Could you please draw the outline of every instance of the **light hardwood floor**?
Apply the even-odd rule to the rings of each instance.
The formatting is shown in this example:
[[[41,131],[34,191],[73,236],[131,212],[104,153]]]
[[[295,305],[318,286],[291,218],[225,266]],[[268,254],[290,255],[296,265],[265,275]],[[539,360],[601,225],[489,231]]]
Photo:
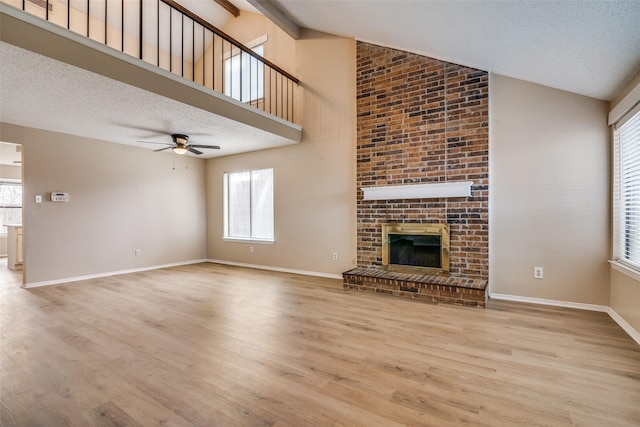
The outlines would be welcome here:
[[[342,290],[340,281],[210,264],[199,264],[26,290],[20,288],[17,276],[1,275],[0,425],[4,426],[273,426],[382,426],[533,425],[556,426],[640,426],[640,347],[604,313],[494,301],[485,309],[430,304]]]

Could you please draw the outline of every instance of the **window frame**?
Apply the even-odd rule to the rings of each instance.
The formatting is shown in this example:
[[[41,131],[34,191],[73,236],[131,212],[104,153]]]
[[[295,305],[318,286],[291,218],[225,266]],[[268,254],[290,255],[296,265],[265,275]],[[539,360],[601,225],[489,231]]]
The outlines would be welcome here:
[[[620,140],[620,129],[626,125],[630,120],[639,121],[635,125],[640,127],[640,103],[638,103],[613,124],[612,134],[613,138],[613,166],[612,170],[613,192],[613,204],[612,228],[613,232],[612,241],[612,265],[618,270],[640,280],[640,260],[633,261],[627,257],[627,246],[630,240],[636,239],[634,250],[640,253],[640,225],[635,227],[636,231],[635,235],[629,236],[628,227],[625,226],[629,221],[628,217],[625,213],[627,206],[625,202],[625,194],[623,188],[623,173],[625,166],[621,157],[622,149],[620,144],[625,142]],[[636,159],[633,164],[640,167],[640,159]],[[637,203],[639,210],[640,208],[640,203]]]
[[[23,190],[23,185],[21,181],[9,179],[0,179],[0,186],[6,185],[10,185],[17,186],[21,188],[21,198],[20,205],[10,204],[4,205],[0,200],[0,209],[21,209],[21,217],[22,215],[22,211],[24,202],[23,199],[24,197],[22,192]],[[5,236],[8,234],[8,230],[5,230],[6,228],[3,223],[2,217],[0,220],[0,236]]]
[[[223,233],[222,240],[230,242],[246,242],[262,244],[275,244],[275,172],[273,167],[262,167],[264,168],[236,170],[223,173]],[[229,206],[229,175],[233,174],[250,173],[256,172],[270,170],[271,174],[272,198],[271,196],[272,226],[272,236],[267,238],[255,237],[252,232],[250,237],[242,236],[236,236],[230,235]],[[252,206],[253,190],[252,192],[253,178],[250,174],[249,201],[249,205]],[[250,207],[250,227],[252,230],[254,222],[253,215],[253,209]]]
[[[258,60],[240,49],[232,47],[229,51],[224,53],[223,64],[223,74],[224,78],[223,89],[223,94],[246,104],[252,104],[261,102],[265,97],[264,87],[265,88],[264,62]],[[267,35],[264,35],[245,44],[253,51],[259,47],[262,47],[262,53],[257,53],[264,58],[264,48],[268,39]],[[246,94],[244,82],[242,75],[242,69],[244,68],[245,56],[249,56],[247,60],[249,69],[248,86],[248,96],[244,99]],[[254,65],[256,65],[256,70],[262,74],[262,79],[258,78],[255,79],[256,87],[256,96],[252,98],[252,92],[253,82],[251,78],[251,71]],[[240,65],[239,76],[235,75],[232,64],[234,60],[239,61]],[[239,97],[234,97],[234,90],[239,87]],[[238,83],[234,84],[238,79],[240,82],[238,86]],[[232,77],[228,78],[228,74]]]

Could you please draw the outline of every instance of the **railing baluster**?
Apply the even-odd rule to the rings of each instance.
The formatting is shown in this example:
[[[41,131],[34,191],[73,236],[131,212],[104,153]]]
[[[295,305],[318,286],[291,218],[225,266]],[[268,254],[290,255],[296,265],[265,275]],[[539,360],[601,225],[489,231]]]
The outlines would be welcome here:
[[[121,0],[121,51],[124,52],[124,0]]]
[[[292,89],[292,111],[291,122],[294,122],[295,124],[295,102],[296,96],[295,90],[294,83],[295,82],[291,81]]]
[[[212,31],[212,90],[216,91],[215,90],[215,75],[216,77],[215,68],[215,53],[216,39],[215,41],[216,35]]]
[[[206,44],[205,35],[206,31],[204,27],[202,27],[202,83],[206,88],[206,71],[205,67],[206,61]]]
[[[87,17],[86,30],[87,32],[86,37],[89,38],[90,36],[90,0],[87,0]]]
[[[243,63],[242,59],[243,52],[241,51],[239,55],[239,100],[244,103],[242,95],[243,87],[243,75],[242,70],[243,72],[243,66],[242,68]]]
[[[195,21],[192,20],[192,81],[196,82],[195,81]]]
[[[139,0],[139,59],[143,60],[143,4],[142,0]]]
[[[157,66],[160,67],[160,0],[157,0],[157,28],[156,26],[157,34]]]
[[[108,0],[105,0],[104,29],[104,44],[107,45],[108,43]]]
[[[184,15],[182,15],[181,24],[181,76],[184,77]]]

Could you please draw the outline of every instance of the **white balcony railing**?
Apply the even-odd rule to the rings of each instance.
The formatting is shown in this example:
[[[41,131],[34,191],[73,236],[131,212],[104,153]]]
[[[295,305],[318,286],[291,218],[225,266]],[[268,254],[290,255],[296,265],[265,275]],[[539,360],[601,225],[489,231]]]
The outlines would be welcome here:
[[[298,79],[180,5],[171,0],[0,0],[5,3],[132,56],[251,106],[290,122],[294,122],[294,95]]]

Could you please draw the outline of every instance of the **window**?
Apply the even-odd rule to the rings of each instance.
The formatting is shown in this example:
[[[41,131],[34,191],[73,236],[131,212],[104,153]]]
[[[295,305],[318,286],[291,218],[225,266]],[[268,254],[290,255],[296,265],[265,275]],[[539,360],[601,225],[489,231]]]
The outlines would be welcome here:
[[[255,240],[273,242],[274,234],[273,168],[265,169],[224,173],[224,237],[231,239]]]
[[[0,234],[7,234],[7,229],[4,224],[22,224],[22,185],[19,183],[6,182],[0,181],[0,225],[1,223]]]
[[[264,66],[263,62],[243,51],[239,51],[226,59],[224,65],[225,74],[224,79],[225,85],[224,94],[242,102],[249,102],[256,101],[264,97]],[[263,44],[259,44],[252,48],[254,52],[261,56],[263,55]]]
[[[614,136],[614,193],[615,197],[614,208],[614,258],[630,266],[640,270],[640,105],[615,125]]]

